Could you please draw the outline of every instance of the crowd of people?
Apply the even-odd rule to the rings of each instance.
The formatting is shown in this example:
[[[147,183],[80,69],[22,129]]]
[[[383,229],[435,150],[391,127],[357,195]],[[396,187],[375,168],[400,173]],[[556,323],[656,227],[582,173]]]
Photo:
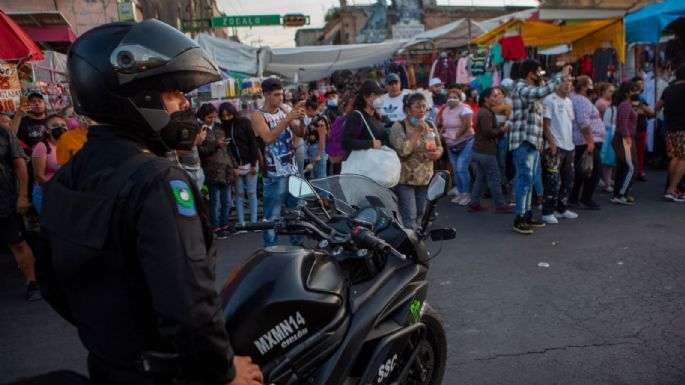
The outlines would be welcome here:
[[[377,81],[366,80],[351,97],[329,86],[324,93],[317,90],[288,91],[277,77],[263,80],[261,108],[244,117],[232,103],[203,103],[193,113],[200,129],[191,151],[171,151],[168,156],[188,173],[199,189],[206,188],[211,226],[218,239],[224,239],[245,221],[275,220],[284,208],[298,203],[287,192],[287,178],[296,174],[316,179],[340,173],[342,163],[351,152],[386,147],[394,149],[401,162],[400,182],[393,188],[398,198],[403,226],[416,229],[425,210],[426,188],[435,168],[453,170],[452,202],[472,213],[487,211],[482,198],[491,196],[496,214],[514,214],[513,229],[522,234],[533,234],[533,229],[578,217],[577,209],[600,210],[595,192],[599,188],[612,193],[611,203],[628,206],[637,204],[631,192],[634,180],[645,181],[646,123],[662,110],[670,172],[663,198],[672,202],[685,202],[682,183],[685,169],[685,66],[677,69],[672,84],[662,94],[654,110],[643,99],[644,82],[637,77],[617,85],[606,83],[595,84],[589,76],[573,77],[568,66],[547,77],[538,61],[528,60],[521,64],[521,77],[481,91],[459,84],[444,84],[437,78],[430,80],[428,92],[403,90],[398,74],[388,73],[381,87]],[[3,242],[8,244],[27,280],[27,299],[41,298],[35,282],[32,251],[25,241],[21,216],[30,209],[41,214],[43,185],[85,144],[90,120],[76,115],[72,106],[57,113],[48,113],[43,95],[34,91],[28,95],[28,104],[13,115],[0,114],[0,176],[1,180],[0,214]],[[262,233],[265,247],[279,242],[273,231]],[[533,207],[540,207],[541,219],[533,217]],[[301,239],[291,236],[290,243],[301,243]]]

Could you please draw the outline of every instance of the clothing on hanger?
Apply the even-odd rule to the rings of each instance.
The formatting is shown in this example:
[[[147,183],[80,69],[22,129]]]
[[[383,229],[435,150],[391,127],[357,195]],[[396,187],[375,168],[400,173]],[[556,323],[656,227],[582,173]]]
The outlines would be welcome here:
[[[594,71],[594,75],[593,78],[595,82],[604,82],[608,81],[610,76],[609,72],[615,72],[618,63],[616,51],[612,48],[604,49],[606,48],[600,48],[594,51],[592,58],[592,63]]]
[[[526,58],[527,54],[523,40],[521,36],[518,35],[514,36],[506,36],[500,39],[499,43],[502,49],[502,57],[507,60],[522,60]]]

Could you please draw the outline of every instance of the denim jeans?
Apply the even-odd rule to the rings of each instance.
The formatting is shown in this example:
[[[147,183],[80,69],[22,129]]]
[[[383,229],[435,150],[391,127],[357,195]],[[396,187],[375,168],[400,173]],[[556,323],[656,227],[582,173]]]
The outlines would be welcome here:
[[[508,134],[501,137],[497,140],[497,160],[499,168],[500,173],[500,177],[502,185],[506,184],[508,180],[507,175],[507,160],[509,140]]]
[[[544,192],[543,215],[549,215],[553,214],[555,210],[560,213],[564,213],[568,208],[568,203],[574,183],[574,150],[568,150],[558,149],[556,155],[551,155],[551,149],[545,149],[543,158]]]
[[[42,186],[38,183],[37,182],[33,184],[32,197],[32,203],[38,214],[40,215],[42,211],[42,197],[43,195]]]
[[[264,221],[272,221],[278,219],[281,215],[281,210],[284,206],[289,208],[297,206],[297,199],[288,193],[288,181],[289,177],[263,177],[263,201]],[[278,244],[278,237],[274,230],[268,230],[263,232],[263,241],[264,247],[272,246]],[[290,243],[294,245],[300,245],[301,241],[299,236],[290,236]]]
[[[395,187],[395,189],[398,199],[400,213],[402,220],[403,226],[408,229],[418,229],[418,222],[424,215],[426,204],[426,194],[427,186],[419,186],[400,184]]]
[[[534,173],[533,186],[533,190],[536,196],[543,196],[544,194],[544,186],[542,174],[542,168],[541,161],[538,161],[535,168]]]
[[[304,175],[305,160],[307,152],[305,143],[301,143],[299,147],[295,149],[295,155],[294,155],[296,163],[297,166],[299,171],[299,175]]]
[[[246,192],[250,213],[250,222],[257,222],[258,210],[257,187],[258,175],[247,174],[238,176],[236,182],[236,206],[239,225],[245,223],[244,203],[244,195]]]
[[[539,152],[535,146],[528,142],[523,142],[520,146],[513,150],[512,154],[516,172],[514,182],[514,188],[516,200],[516,204],[515,215],[524,215],[531,211],[532,194],[535,170],[539,165],[540,159]]]
[[[505,205],[505,201],[502,195],[502,187],[499,167],[496,155],[483,154],[474,152],[472,156],[477,172],[476,177],[471,194],[471,204],[476,205],[480,203],[484,183],[486,178],[491,193],[496,206],[499,207]]]
[[[210,199],[210,220],[212,228],[215,229],[223,227],[228,225],[230,221],[229,216],[232,201],[231,196],[231,185],[215,185],[213,184],[208,186]]]
[[[328,156],[324,150],[321,154],[321,159],[319,162],[315,162],[316,156],[318,149],[319,144],[309,144],[307,148],[309,161],[313,166],[313,170],[311,174],[311,179],[316,179],[325,178],[327,175],[327,166]]]
[[[466,145],[459,153],[455,153],[447,148],[448,156],[454,169],[455,177],[457,188],[457,192],[461,194],[468,194],[470,189],[470,178],[469,167],[472,156],[472,147],[474,142],[474,138],[466,140]]]

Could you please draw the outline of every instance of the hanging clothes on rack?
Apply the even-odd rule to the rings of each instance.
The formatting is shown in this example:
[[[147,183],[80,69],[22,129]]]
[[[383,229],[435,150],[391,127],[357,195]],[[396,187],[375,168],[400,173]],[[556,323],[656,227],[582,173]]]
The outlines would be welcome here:
[[[472,80],[469,75],[468,68],[469,60],[468,56],[463,56],[457,61],[456,83],[461,84],[468,84]]]
[[[457,69],[454,61],[447,56],[443,54],[434,62],[433,66],[433,70],[431,74],[430,78],[439,78],[445,84],[450,84],[456,79]]]
[[[502,38],[498,41],[502,48],[502,57],[507,60],[522,60],[526,58],[527,54],[524,43],[522,37],[518,35],[512,36],[506,36]]]
[[[469,72],[471,76],[476,77],[482,76],[485,72],[486,68],[486,64],[488,56],[488,51],[487,47],[478,47],[474,53],[470,61],[470,68]]]
[[[592,62],[594,70],[594,78],[595,82],[607,82],[611,77],[611,73],[616,71],[618,63],[616,51],[612,48],[598,48],[594,53],[592,57]]]
[[[589,76],[594,79],[594,70],[592,58],[590,55],[585,55],[581,60],[580,70],[580,74]]]

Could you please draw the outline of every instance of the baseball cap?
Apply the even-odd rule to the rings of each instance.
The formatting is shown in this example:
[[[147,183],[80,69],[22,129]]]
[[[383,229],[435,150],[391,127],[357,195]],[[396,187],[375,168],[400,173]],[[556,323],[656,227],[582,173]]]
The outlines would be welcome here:
[[[432,87],[438,85],[443,84],[442,80],[438,78],[431,78],[429,82],[429,87]]]
[[[283,87],[281,80],[277,78],[273,77],[264,80],[261,84],[262,92],[266,93],[267,92],[271,92],[275,90],[279,90],[284,88]]]
[[[359,89],[359,93],[363,95],[368,95],[373,93],[378,94],[384,94],[387,92],[382,88],[380,87],[376,81],[370,80],[365,80],[361,85]]]
[[[514,83],[512,79],[508,78],[506,78],[501,81],[500,85],[504,88],[508,90],[511,90],[513,86]]]
[[[395,73],[390,73],[386,75],[385,80],[385,84],[388,84],[395,81],[400,81],[400,76]]]
[[[30,99],[34,97],[37,97],[41,99],[45,99],[44,98],[43,94],[37,91],[31,91],[26,94],[27,98]]]

